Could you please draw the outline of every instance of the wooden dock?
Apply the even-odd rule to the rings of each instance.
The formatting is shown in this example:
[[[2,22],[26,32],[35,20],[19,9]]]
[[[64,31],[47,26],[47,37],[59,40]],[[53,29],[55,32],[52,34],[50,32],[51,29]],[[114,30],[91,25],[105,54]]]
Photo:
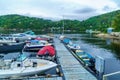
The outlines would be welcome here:
[[[58,38],[54,38],[54,43],[57,53],[58,60],[60,65],[62,69],[63,76],[48,77],[43,77],[35,78],[31,78],[28,80],[97,80],[95,76],[94,76],[82,66],[78,60],[70,53],[64,45],[63,42],[62,44]]]
[[[64,74],[65,80],[97,80],[95,76],[94,76],[84,68],[74,56],[68,51],[64,45],[65,44],[62,44],[58,38],[55,38],[54,41],[55,41],[55,45],[58,57],[58,58],[60,62],[60,64],[62,68],[63,74]]]

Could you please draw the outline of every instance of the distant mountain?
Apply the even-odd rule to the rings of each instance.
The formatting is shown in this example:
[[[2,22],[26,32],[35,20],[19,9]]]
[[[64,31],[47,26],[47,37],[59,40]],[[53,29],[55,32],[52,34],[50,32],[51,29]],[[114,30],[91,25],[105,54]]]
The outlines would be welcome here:
[[[115,11],[104,14],[98,16],[92,17],[84,21],[82,21],[81,25],[82,23],[82,27],[83,26],[87,29],[99,30],[105,32],[108,27],[115,27],[112,25],[117,16],[120,15],[120,10],[116,10],[118,11]],[[120,32],[120,28],[119,26],[119,30]],[[119,25],[120,23],[120,22],[118,23]],[[119,19],[120,21],[120,18]]]
[[[81,31],[85,31],[87,29],[97,30],[99,31],[106,32],[106,30],[108,27],[112,27],[115,28],[116,31],[120,31],[120,10],[116,10],[118,11],[115,11],[108,13],[93,17],[90,18],[86,20],[79,22],[81,21],[75,20],[66,20],[54,21],[41,18],[31,17],[20,15],[14,14],[10,15],[6,15],[0,16],[0,30],[10,30],[10,29],[18,31],[23,30],[29,29],[34,30],[38,30],[36,31],[47,33],[52,32],[61,33],[63,30],[64,28],[64,31],[74,33],[72,32],[77,32],[77,33]]]
[[[31,29],[32,30],[39,31],[39,33],[41,32],[48,33],[53,31],[58,33],[62,33],[63,29],[63,27],[66,29],[71,31],[75,29],[79,31],[80,21],[74,20],[66,20],[54,21],[41,18],[31,17],[25,16],[14,14],[10,15],[8,15],[0,16],[0,30],[14,30],[18,32],[21,30]]]
[[[40,29],[40,27],[44,27],[48,25],[46,24],[50,24],[48,23],[52,21],[50,20],[46,20],[41,18],[31,17],[25,16],[15,14],[9,15],[0,16],[0,27],[11,28],[19,28],[17,29],[21,28],[25,29],[23,28],[31,28],[31,29],[39,27]]]
[[[49,27],[52,22],[51,20],[42,19],[42,18],[31,17],[25,16],[14,14],[11,15],[6,15],[0,16],[0,28],[5,29],[14,29],[18,30],[27,29],[34,29],[42,31],[42,30],[47,29],[48,29],[48,25]]]

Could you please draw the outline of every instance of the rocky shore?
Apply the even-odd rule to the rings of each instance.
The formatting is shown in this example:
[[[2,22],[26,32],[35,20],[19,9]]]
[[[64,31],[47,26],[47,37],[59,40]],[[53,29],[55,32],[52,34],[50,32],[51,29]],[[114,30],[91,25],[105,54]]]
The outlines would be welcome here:
[[[116,39],[120,39],[120,32],[113,32],[110,34],[101,33],[96,35],[95,36],[103,38],[107,38]]]

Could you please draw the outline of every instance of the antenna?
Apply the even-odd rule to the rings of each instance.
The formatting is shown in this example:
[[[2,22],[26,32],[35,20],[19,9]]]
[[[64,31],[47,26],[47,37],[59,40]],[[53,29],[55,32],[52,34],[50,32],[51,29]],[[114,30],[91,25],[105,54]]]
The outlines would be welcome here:
[[[63,29],[62,34],[64,34],[64,14],[63,17],[63,28],[62,26]]]

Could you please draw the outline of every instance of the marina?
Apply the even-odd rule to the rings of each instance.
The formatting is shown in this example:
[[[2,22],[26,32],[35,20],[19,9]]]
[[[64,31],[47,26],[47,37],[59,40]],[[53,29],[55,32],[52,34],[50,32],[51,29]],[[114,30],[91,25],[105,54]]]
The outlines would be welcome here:
[[[8,78],[11,79],[28,79],[33,80],[31,79],[38,80],[45,80],[43,79],[48,80],[86,80],[88,79],[93,80],[97,80],[97,78],[83,67],[79,62],[67,49],[64,45],[59,39],[60,38],[55,38],[54,36],[53,41],[54,39],[54,45],[56,52],[56,59],[55,63],[56,62],[58,66],[55,68],[49,71],[44,74],[40,75],[42,74],[33,76],[15,77]],[[16,54],[18,57],[18,54],[14,53],[13,54],[7,53],[9,54],[6,54],[8,58],[11,58],[12,60],[12,55],[15,59],[15,56]],[[21,62],[17,63],[20,64],[20,63]],[[5,57],[4,59],[6,60]],[[15,54],[14,56],[13,55],[14,54]]]
[[[112,78],[113,74],[117,75],[117,79],[119,80],[118,76],[119,72],[116,71],[119,71],[119,61],[115,61],[117,60],[110,54],[103,54],[108,56],[102,56],[97,54],[97,55],[90,50],[89,51],[89,48],[93,50],[95,47],[92,49],[90,45],[84,42],[82,42],[82,39],[87,39],[89,39],[89,37],[84,36],[83,38],[82,37],[80,34],[75,36],[74,34],[70,35],[66,34],[62,41],[60,38],[60,35],[55,34],[51,39],[52,41],[52,43],[51,42],[49,43],[46,41],[48,38],[45,39],[45,46],[42,42],[43,48],[39,42],[39,44],[38,44],[39,40],[38,38],[34,40],[28,40],[25,46],[27,45],[28,45],[32,42],[33,45],[34,43],[37,44],[38,47],[40,44],[41,47],[39,47],[36,48],[39,50],[35,51],[30,51],[32,50],[24,51],[24,49],[25,47],[22,49],[21,49],[23,54],[24,52],[27,56],[29,53],[30,58],[34,59],[45,60],[43,59],[54,62],[58,65],[56,67],[45,72],[41,74],[41,73],[38,74],[30,73],[34,75],[33,76],[29,76],[29,75],[25,73],[26,76],[17,77],[5,78],[8,79],[21,79],[38,80],[89,80],[105,80],[106,78],[106,77],[110,76],[112,80]],[[15,53],[17,52],[9,53],[9,52],[5,54],[1,54],[1,58],[3,55],[8,57],[10,60],[7,61],[7,63],[13,61],[11,60],[16,58],[15,57],[19,56],[21,52]],[[16,65],[19,65],[18,68],[21,64],[22,63],[18,61]],[[43,39],[41,37],[40,41],[44,42],[44,41],[45,36]],[[95,38],[95,39],[95,41],[100,41],[100,39]],[[49,54],[45,55],[46,53],[45,54],[46,50],[48,52],[49,50]],[[27,61],[27,63],[31,61],[24,60],[23,62],[23,63]],[[110,63],[110,61],[115,63],[113,64],[117,66],[112,66],[113,63]],[[90,35],[90,40],[94,38]],[[35,47],[37,46],[35,45],[33,46],[36,46],[32,48],[30,49],[35,49]],[[95,49],[97,51],[99,50],[104,51],[100,49]],[[51,44],[53,45],[46,45],[47,44]],[[47,57],[51,55],[51,58],[49,57]],[[5,57],[4,59],[6,60],[7,58]],[[108,67],[109,64],[111,67]],[[75,40],[79,40],[79,42],[77,41]],[[52,55],[53,56],[55,57],[52,58]],[[27,65],[29,64],[25,64],[23,65]],[[18,75],[22,75],[22,72],[21,74]],[[41,56],[38,55],[42,55],[43,56]],[[116,67],[117,68],[115,68],[112,67]],[[56,50],[51,50],[54,49]],[[101,61],[103,62],[98,62]],[[81,39],[79,39],[80,37]],[[87,47],[88,49],[86,49]],[[107,53],[109,53],[108,51]],[[23,58],[24,59],[24,55]],[[99,70],[100,68],[100,72]],[[27,71],[27,68],[26,69]],[[29,71],[29,68],[28,69]],[[118,74],[115,74],[116,73]]]
[[[52,44],[52,46],[50,45],[42,44],[43,46],[43,48],[42,47],[38,47],[38,53],[33,51],[32,52],[30,51],[24,52],[24,48],[22,49],[23,53],[26,53],[32,56],[32,57],[29,58],[35,59],[36,58],[40,60],[44,60],[43,59],[54,62],[58,65],[54,68],[44,72],[44,73],[41,74],[41,73],[30,76],[28,75],[30,74],[26,74],[26,76],[6,78],[7,79],[18,79],[23,80],[21,79],[36,80],[89,80],[105,80],[106,78],[106,77],[110,76],[111,78],[110,80],[113,78],[114,78],[112,74],[114,74],[118,77],[119,72],[115,72],[118,70],[119,70],[119,62],[116,64],[117,63],[113,64],[117,67],[111,70],[110,67],[108,69],[108,65],[113,65],[108,61],[116,62],[116,61],[113,57],[113,59],[110,58],[106,59],[107,56],[102,57],[102,55],[100,58],[100,55],[96,56],[96,54],[90,54],[93,53],[84,49],[84,48],[88,46],[90,47],[89,45],[83,42],[79,39],[80,41],[79,42],[75,42],[74,38],[71,38],[73,36],[65,35],[67,36],[67,40],[65,37],[63,41],[58,38],[61,36],[57,35],[54,35],[53,40],[51,44]],[[47,52],[49,48],[50,50],[49,54],[50,53],[52,48],[50,49],[49,46],[50,46],[54,48],[55,49],[55,53],[54,54],[53,50],[51,54],[44,55],[44,54],[46,51],[47,49]],[[7,58],[11,58],[12,61],[12,56],[15,58],[15,56],[18,56],[18,54],[12,53],[16,55],[9,55],[11,53],[7,53],[4,55],[9,57]],[[105,65],[103,65],[104,64],[98,61],[101,60],[101,59],[106,62]],[[46,57],[49,55],[54,56],[53,58],[51,57],[52,58]],[[36,43],[37,44],[36,42],[38,42],[37,40],[33,41],[33,38],[31,41]],[[40,56],[38,57],[36,56],[37,54],[40,55],[42,54],[44,56]],[[15,65],[21,64],[21,62],[17,62],[17,64]],[[103,71],[103,72],[100,71],[99,72],[99,68]],[[103,67],[101,67],[99,66],[101,65],[105,66]],[[81,38],[83,37],[79,35]],[[26,60],[22,62],[26,62]],[[101,69],[103,68],[104,70],[104,71]],[[117,79],[119,80],[119,78],[115,79],[117,80]],[[108,54],[111,56],[113,55]],[[44,50],[43,50],[44,48],[46,49]],[[21,65],[17,66],[19,67]],[[30,44],[30,39],[29,42]],[[44,52],[44,53],[40,53],[43,52]],[[5,57],[4,59],[6,60]],[[26,65],[28,64],[23,64]],[[24,72],[24,67],[23,70]],[[23,74],[18,74],[21,75]],[[70,38],[68,38],[69,36]],[[77,36],[76,38],[78,38]],[[83,39],[85,39],[84,37]],[[94,39],[93,37],[92,39]],[[44,47],[46,46],[46,48]],[[11,62],[10,60],[9,62]],[[29,62],[28,60],[27,62]],[[15,76],[17,76],[16,74]],[[27,71],[27,68],[26,69]],[[29,71],[29,68],[28,69]],[[116,73],[118,74],[115,74]]]
[[[0,0],[0,8],[1,6],[0,13],[0,80],[120,80],[120,22],[120,9],[119,0],[102,0],[98,1],[92,0],[49,0],[48,1],[42,0],[18,0],[16,3],[16,0]]]

